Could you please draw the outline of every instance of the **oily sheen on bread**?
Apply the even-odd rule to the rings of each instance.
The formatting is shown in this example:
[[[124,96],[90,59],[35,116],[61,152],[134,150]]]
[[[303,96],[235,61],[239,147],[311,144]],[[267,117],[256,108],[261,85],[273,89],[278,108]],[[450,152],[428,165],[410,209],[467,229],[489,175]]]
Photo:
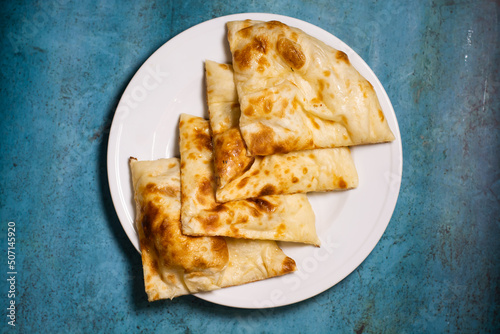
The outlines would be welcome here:
[[[277,21],[266,22],[247,20],[227,22],[228,39],[232,55],[236,84],[241,110],[239,126],[250,156],[267,155],[309,149],[347,146],[385,142],[394,140],[394,136],[389,127],[373,87],[354,67],[345,53],[335,49],[300,30]]]
[[[265,196],[243,200],[218,203],[215,198],[215,190],[216,186],[213,167],[213,161],[212,140],[208,121],[200,117],[182,114],[179,123],[181,162],[182,204],[182,230],[184,234],[193,235],[225,236],[239,238],[288,241],[312,244],[318,246],[320,242],[316,233],[315,216],[306,195],[302,194]]]
[[[358,187],[358,175],[349,149],[345,147],[337,148],[307,150],[264,156],[249,157],[238,126],[240,112],[236,90],[233,79],[233,71],[230,64],[221,64],[211,61],[206,61],[207,100],[213,139],[214,165],[217,183],[216,198],[218,202],[224,202],[267,195],[302,193],[317,191],[344,190]]]
[[[186,236],[181,233],[180,211],[181,207],[180,198],[180,164],[178,158],[161,159],[153,161],[139,161],[131,157],[130,162],[136,207],[136,223],[140,244],[146,293],[149,301],[172,298],[182,295],[243,284],[289,273],[297,269],[294,260],[286,256],[274,241],[260,241],[213,237],[194,237]]]

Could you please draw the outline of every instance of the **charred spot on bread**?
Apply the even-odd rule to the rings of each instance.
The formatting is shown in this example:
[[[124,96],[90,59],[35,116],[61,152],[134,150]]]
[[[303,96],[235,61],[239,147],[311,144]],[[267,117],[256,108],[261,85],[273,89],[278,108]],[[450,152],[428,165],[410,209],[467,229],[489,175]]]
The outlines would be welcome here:
[[[278,39],[276,47],[278,53],[283,59],[292,69],[297,70],[304,66],[306,61],[306,57],[301,48],[300,45],[294,42],[287,38],[283,37]]]
[[[265,36],[258,35],[253,38],[253,40],[240,50],[236,50],[233,54],[233,58],[234,64],[243,69],[247,69],[251,67],[254,62],[258,62],[262,55],[267,54],[269,49],[269,42]]]
[[[259,211],[269,213],[275,212],[276,208],[276,206],[267,200],[263,198],[258,197],[256,198],[250,198],[246,200],[254,204]]]
[[[290,257],[286,257],[283,262],[283,263],[282,267],[284,272],[292,272],[296,270],[296,265],[295,261],[291,258]]]
[[[149,240],[154,236],[154,231],[155,221],[158,219],[159,215],[159,208],[151,202],[149,202],[142,208],[143,214],[141,223],[144,233],[145,237]]]
[[[203,226],[204,230],[209,231],[216,230],[220,225],[219,218],[219,214],[217,213],[211,213],[204,217],[200,218],[200,222]]]
[[[335,54],[335,58],[340,61],[346,63],[348,66],[350,63],[349,59],[346,53],[342,51],[338,50]]]
[[[259,197],[276,194],[276,188],[275,186],[271,184],[268,184],[264,186],[259,193],[258,196]]]
[[[347,188],[347,184],[345,180],[341,177],[340,177],[338,181],[338,184],[339,188],[343,189]]]

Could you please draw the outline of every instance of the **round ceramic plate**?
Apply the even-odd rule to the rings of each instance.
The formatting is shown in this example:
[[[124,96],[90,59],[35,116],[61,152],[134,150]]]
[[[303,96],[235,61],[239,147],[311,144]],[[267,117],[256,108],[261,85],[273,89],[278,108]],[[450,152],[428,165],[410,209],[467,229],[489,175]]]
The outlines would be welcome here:
[[[283,243],[279,243],[285,253],[296,261],[298,270],[291,274],[235,287],[197,294],[199,298],[222,305],[245,308],[266,308],[292,304],[314,296],[332,287],[358,267],[377,244],[389,222],[396,204],[402,176],[402,144],[396,117],[390,101],[382,85],[367,64],[345,43],[321,28],[297,19],[273,14],[250,13],[220,17],[197,25],[183,32],[159,48],[142,66],[135,75],[124,92],[116,111],[111,128],[108,149],[108,175],[112,199],[120,221],[132,243],[139,251],[139,243],[134,224],[135,209],[128,160],[132,156],[142,160],[151,160],[179,156],[177,136],[178,117],[182,112],[207,118],[208,113],[205,100],[204,61],[231,62],[231,57],[226,37],[226,21],[252,19],[265,21],[277,20],[300,29],[348,55],[351,62],[363,76],[369,80],[375,89],[386,117],[396,138],[395,142],[351,148],[359,176],[359,188],[343,192],[317,193],[308,195],[316,215],[317,231],[322,243],[321,247]]]

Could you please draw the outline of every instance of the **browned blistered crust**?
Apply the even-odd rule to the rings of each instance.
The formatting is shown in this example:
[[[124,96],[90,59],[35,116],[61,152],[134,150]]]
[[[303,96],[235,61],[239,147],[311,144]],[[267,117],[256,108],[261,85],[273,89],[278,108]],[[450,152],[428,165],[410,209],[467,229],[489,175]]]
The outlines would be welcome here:
[[[340,190],[352,188],[357,185],[357,178],[352,160],[346,148],[338,148],[276,154],[266,157],[258,157],[248,156],[245,143],[242,138],[237,117],[241,114],[236,102],[239,97],[235,91],[233,68],[229,65],[223,66],[212,61],[206,61],[207,94],[210,122],[214,135],[213,143],[215,172],[217,180],[216,200],[221,202],[254,197],[280,194],[301,193],[313,191]],[[262,144],[262,151],[269,149],[275,152],[286,151],[288,147],[275,144],[279,142],[274,139],[275,134],[270,127],[258,124],[264,131],[255,133],[255,145]],[[278,96],[269,90],[266,94],[258,95],[249,106],[265,110],[273,108],[274,99]],[[312,115],[307,114],[315,128],[321,128]],[[327,87],[328,83],[320,79],[318,85]],[[301,104],[295,96],[291,104]],[[250,107],[243,113],[251,113]],[[318,104],[322,96],[319,92]],[[294,144],[293,140],[286,144]],[[282,99],[282,104],[288,100]]]
[[[219,215],[222,211],[229,212],[230,215],[235,216],[237,211],[247,213],[254,217],[260,217],[264,214],[269,216],[275,212],[275,206],[266,199],[259,198],[255,198],[245,201],[241,201],[225,203],[218,203],[215,198],[215,182],[214,178],[201,177],[198,181],[195,186],[197,188],[195,197],[199,204],[208,206],[205,211],[208,213],[202,219],[203,224],[207,230],[212,230],[220,226]],[[209,144],[210,132],[208,121],[198,117],[188,117],[188,122],[192,131],[185,129],[185,124],[183,120],[180,121],[180,133],[183,137],[181,147],[185,147],[185,145],[194,145],[199,152],[207,151],[211,152],[213,147]],[[261,191],[261,196],[272,195],[274,186],[270,185]],[[187,161],[184,163],[189,163],[196,155],[187,155]]]
[[[138,188],[137,191],[141,194],[140,215],[141,219],[137,221],[141,225],[144,232],[144,237],[148,240],[150,245],[154,245],[165,266],[182,268],[185,272],[189,273],[199,271],[203,271],[209,268],[213,270],[222,270],[227,264],[228,254],[224,239],[216,237],[212,238],[200,238],[187,236],[181,233],[180,213],[165,208],[166,198],[170,197],[176,200],[180,197],[180,186],[175,187],[168,185],[159,187],[151,182],[146,185]]]
[[[140,244],[144,275],[145,287],[149,301],[175,297],[185,294],[243,284],[288,273],[295,270],[294,261],[286,256],[274,242],[268,241],[239,240],[230,238],[214,237],[198,237],[188,236],[181,233],[180,210],[180,179],[179,160],[175,158],[139,162],[131,157],[130,161],[137,212],[136,221]],[[272,210],[269,204],[264,202],[258,202],[254,204],[266,210]],[[203,135],[197,137],[202,148]]]
[[[279,38],[276,46],[278,54],[280,55],[291,68],[297,70],[303,67],[306,61],[306,57],[302,51],[300,45],[294,42],[287,38],[282,37]]]
[[[215,172],[212,165],[214,153],[209,147],[197,143],[206,135],[210,135],[210,126],[208,121],[202,118],[183,114],[179,124],[181,158],[182,192],[182,228],[184,233],[191,235],[218,235],[251,239],[282,240],[311,243],[316,245],[319,241],[315,232],[314,221],[314,213],[305,195],[265,196],[274,194],[273,184],[263,188],[262,196],[254,196],[250,199],[225,202],[217,202],[215,194],[217,184],[214,176]],[[235,166],[245,172],[246,165]],[[241,150],[242,156],[246,160],[245,150]],[[245,180],[241,180],[240,185],[244,186]]]
[[[238,128],[232,128],[220,134],[215,134],[213,138],[214,146],[214,164],[217,180],[217,184],[220,186],[232,181],[236,177],[240,175],[247,170],[251,166],[255,159],[256,158],[247,156],[247,150]]]
[[[332,48],[300,30],[276,21],[267,22],[247,20],[228,22],[228,38],[233,58],[233,64],[242,112],[240,128],[249,156],[269,155],[309,149],[339,147],[393,141],[394,137],[381,110],[376,94],[370,83],[357,72],[346,53]]]

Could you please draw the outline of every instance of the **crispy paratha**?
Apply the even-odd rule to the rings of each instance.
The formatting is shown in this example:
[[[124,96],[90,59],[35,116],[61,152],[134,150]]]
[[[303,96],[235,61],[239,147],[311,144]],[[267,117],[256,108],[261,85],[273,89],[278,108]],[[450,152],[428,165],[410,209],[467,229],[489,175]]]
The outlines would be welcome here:
[[[215,190],[216,186],[213,167],[213,161],[212,140],[208,121],[200,117],[182,114],[180,118],[179,126],[181,161],[182,200],[182,232],[188,235],[198,235],[225,236],[239,238],[276,240],[298,242],[319,245],[319,240],[316,233],[314,212],[305,194],[266,196],[217,204],[215,197]]]
[[[228,64],[221,64],[211,61],[206,61],[207,100],[213,139],[214,165],[217,183],[216,198],[218,202],[224,202],[267,195],[302,193],[319,191],[344,190],[358,187],[358,175],[349,149],[345,147],[337,148],[307,150],[264,156],[249,157],[238,126],[240,112],[236,90],[234,84],[232,67]]]
[[[394,136],[389,127],[373,86],[353,67],[345,53],[332,47],[300,30],[277,21],[266,22],[247,20],[227,22],[228,39],[232,55],[237,91],[241,108],[240,128],[250,156],[267,155],[309,149],[347,146],[385,142],[394,140]]]
[[[285,255],[275,242],[214,237],[196,237],[186,236],[181,233],[180,211],[181,207],[180,163],[178,158],[163,159],[152,161],[141,161],[131,158],[130,163],[136,208],[136,225],[139,237],[146,293],[149,301],[176,297],[182,295],[204,291],[209,291],[225,287],[243,284],[293,272],[296,268],[294,260]]]

